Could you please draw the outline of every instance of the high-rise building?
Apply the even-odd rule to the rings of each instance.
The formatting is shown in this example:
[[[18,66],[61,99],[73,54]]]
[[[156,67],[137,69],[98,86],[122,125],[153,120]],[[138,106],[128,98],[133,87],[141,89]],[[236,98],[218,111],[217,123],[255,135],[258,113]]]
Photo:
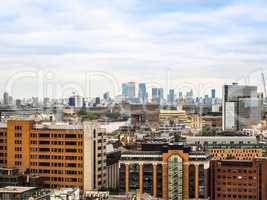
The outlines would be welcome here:
[[[168,101],[171,105],[172,104],[175,102],[175,94],[174,89],[170,89],[169,92],[168,97]]]
[[[5,126],[0,127],[0,133],[3,140],[0,144],[1,167],[18,168],[22,171],[31,173],[45,178],[45,187],[50,188],[78,187],[83,191],[88,191],[97,190],[101,188],[105,188],[107,184],[106,179],[106,141],[105,130],[102,129],[95,123],[84,122],[83,124],[72,125],[65,123],[45,123],[39,124],[29,120],[9,120]]]
[[[127,83],[123,83],[122,86],[122,96],[124,99],[128,99],[135,98],[136,96],[135,82],[129,82]]]
[[[217,90],[213,89],[211,91],[211,98],[214,99],[216,98],[216,91]]]
[[[9,96],[7,92],[4,92],[3,97],[3,103],[4,105],[8,105],[9,103]]]
[[[158,98],[158,88],[152,88],[152,100],[154,98]]]
[[[262,98],[258,96],[257,91],[257,86],[241,86],[235,83],[231,85],[224,85],[223,90],[223,130],[241,130],[245,128],[249,128],[254,125],[257,125],[261,119],[262,107]]]
[[[163,88],[158,88],[158,96],[160,99],[161,100],[165,99],[164,98],[164,92]]]
[[[82,108],[84,104],[84,98],[80,97],[82,96],[76,95],[72,95],[74,96],[69,97],[69,102],[67,103],[71,106],[78,108]]]
[[[138,97],[141,103],[146,103],[147,101],[147,97],[146,84],[145,83],[141,83],[139,84]]]

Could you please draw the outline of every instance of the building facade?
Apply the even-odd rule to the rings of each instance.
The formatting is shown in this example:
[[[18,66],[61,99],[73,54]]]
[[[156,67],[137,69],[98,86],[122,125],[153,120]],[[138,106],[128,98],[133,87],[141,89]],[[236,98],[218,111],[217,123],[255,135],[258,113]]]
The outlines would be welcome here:
[[[211,161],[211,167],[210,165],[211,173],[210,185],[211,187],[211,200],[223,200],[228,199],[243,200],[247,199],[256,200],[263,200],[267,199],[267,162],[266,158],[258,158],[251,161],[238,161],[234,160],[228,161]]]
[[[262,98],[258,95],[256,86],[241,86],[236,83],[232,85],[225,85],[223,88],[223,130],[241,130],[245,128],[249,128],[251,126],[256,125],[260,122],[262,115]]]
[[[147,193],[155,197],[160,198],[174,200],[179,200],[192,198],[193,199],[203,199],[208,198],[208,183],[206,177],[208,177],[209,161],[209,155],[190,152],[190,150],[182,145],[163,146],[162,151],[135,151],[123,153],[120,162],[120,192],[133,192],[138,191],[141,193]]]
[[[45,178],[45,187],[50,188],[77,187],[84,191],[99,189],[106,186],[106,155],[105,151],[106,145],[105,131],[93,123],[84,122],[83,124],[75,125],[71,125],[63,123],[46,123],[38,124],[30,120],[10,120],[7,122],[6,129],[2,129],[3,134],[5,143],[0,147],[7,150],[2,150],[3,154],[2,156],[3,160],[1,167],[18,168],[22,171],[38,175]]]

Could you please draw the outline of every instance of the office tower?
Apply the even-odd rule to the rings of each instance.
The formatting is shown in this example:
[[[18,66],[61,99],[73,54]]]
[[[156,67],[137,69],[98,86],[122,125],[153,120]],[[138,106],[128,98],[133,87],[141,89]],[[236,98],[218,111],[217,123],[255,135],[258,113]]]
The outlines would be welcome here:
[[[8,105],[9,103],[9,96],[7,92],[4,92],[3,97],[3,103],[4,105]]]
[[[233,85],[224,85],[223,90],[223,130],[241,130],[245,128],[249,128],[254,125],[257,125],[261,119],[262,105],[262,98],[258,97],[257,90],[257,86],[241,86],[236,83],[231,84]]]
[[[82,108],[84,104],[84,98],[80,97],[82,96],[76,95],[72,95],[74,96],[69,97],[69,103],[68,101],[69,106],[72,106],[78,108]]]
[[[126,83],[123,83],[122,86],[122,96],[124,99],[128,99],[135,98],[136,94],[135,89],[135,82],[130,82]]]
[[[141,83],[139,84],[138,97],[141,103],[146,103],[147,101],[147,97],[146,84],[145,83]]]
[[[175,102],[175,98],[174,89],[170,89],[169,92],[168,97],[168,101],[171,105],[172,104]]]
[[[135,82],[129,82],[128,85],[128,98],[135,98],[136,97],[136,93]]]
[[[165,99],[164,98],[164,92],[163,88],[158,88],[158,96],[160,99],[161,100]]]
[[[96,97],[95,100],[95,105],[99,105],[101,102],[101,101],[100,97]]]
[[[128,97],[128,84],[127,83],[123,83],[122,86],[122,95],[123,99],[127,99]]]
[[[152,99],[157,98],[158,98],[158,88],[152,88]]]
[[[211,91],[211,98],[214,99],[216,98],[216,91],[217,90],[213,89]]]
[[[151,195],[155,198],[161,198],[165,200],[194,199],[208,199],[208,180],[209,160],[209,156],[202,152],[191,152],[188,148],[176,144],[174,145],[167,145],[163,146],[159,144],[142,144],[142,151],[130,151],[122,152],[120,163],[120,174],[119,178],[120,184],[119,192],[136,192],[138,189],[140,193],[147,193]]]
[[[3,140],[0,144],[1,167],[18,168],[24,172],[29,172],[45,178],[45,188],[79,187],[83,191],[91,191],[106,187],[106,141],[105,130],[101,129],[96,123],[85,122],[82,124],[73,125],[65,123],[36,123],[30,120],[19,120],[9,120],[5,126],[1,126],[0,129]]]

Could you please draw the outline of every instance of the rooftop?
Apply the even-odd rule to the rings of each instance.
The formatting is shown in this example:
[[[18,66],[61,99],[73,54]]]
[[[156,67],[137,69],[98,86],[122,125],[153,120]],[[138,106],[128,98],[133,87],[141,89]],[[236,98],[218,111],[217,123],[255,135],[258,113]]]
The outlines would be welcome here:
[[[6,186],[8,187],[0,188],[0,193],[23,193],[29,191],[34,190],[37,188],[35,187],[27,187],[11,186]]]

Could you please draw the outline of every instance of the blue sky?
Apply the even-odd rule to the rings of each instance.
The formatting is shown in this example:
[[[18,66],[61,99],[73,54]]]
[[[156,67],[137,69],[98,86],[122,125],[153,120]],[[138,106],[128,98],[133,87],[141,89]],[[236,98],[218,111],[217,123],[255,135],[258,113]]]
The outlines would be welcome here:
[[[18,97],[35,96],[41,93],[38,88],[35,79],[27,77],[18,79],[11,87],[6,86],[15,74],[28,72],[44,74],[43,81],[47,83],[46,74],[53,74],[48,82],[62,88],[68,85],[73,85],[73,90],[86,90],[86,79],[85,74],[95,74],[92,90],[89,95],[95,96],[101,94],[107,90],[112,90],[114,94],[119,92],[120,83],[127,81],[146,82],[151,87],[156,86],[181,90],[193,89],[195,93],[203,95],[213,87],[220,89],[222,84],[234,81],[248,81],[252,84],[259,84],[260,71],[267,71],[267,1],[253,0],[228,1],[224,0],[81,0],[74,1],[64,0],[56,1],[52,0],[11,0],[0,5],[0,91],[10,90],[9,92]],[[63,95],[45,91],[44,96]],[[65,94],[71,93],[72,87],[66,89]]]

